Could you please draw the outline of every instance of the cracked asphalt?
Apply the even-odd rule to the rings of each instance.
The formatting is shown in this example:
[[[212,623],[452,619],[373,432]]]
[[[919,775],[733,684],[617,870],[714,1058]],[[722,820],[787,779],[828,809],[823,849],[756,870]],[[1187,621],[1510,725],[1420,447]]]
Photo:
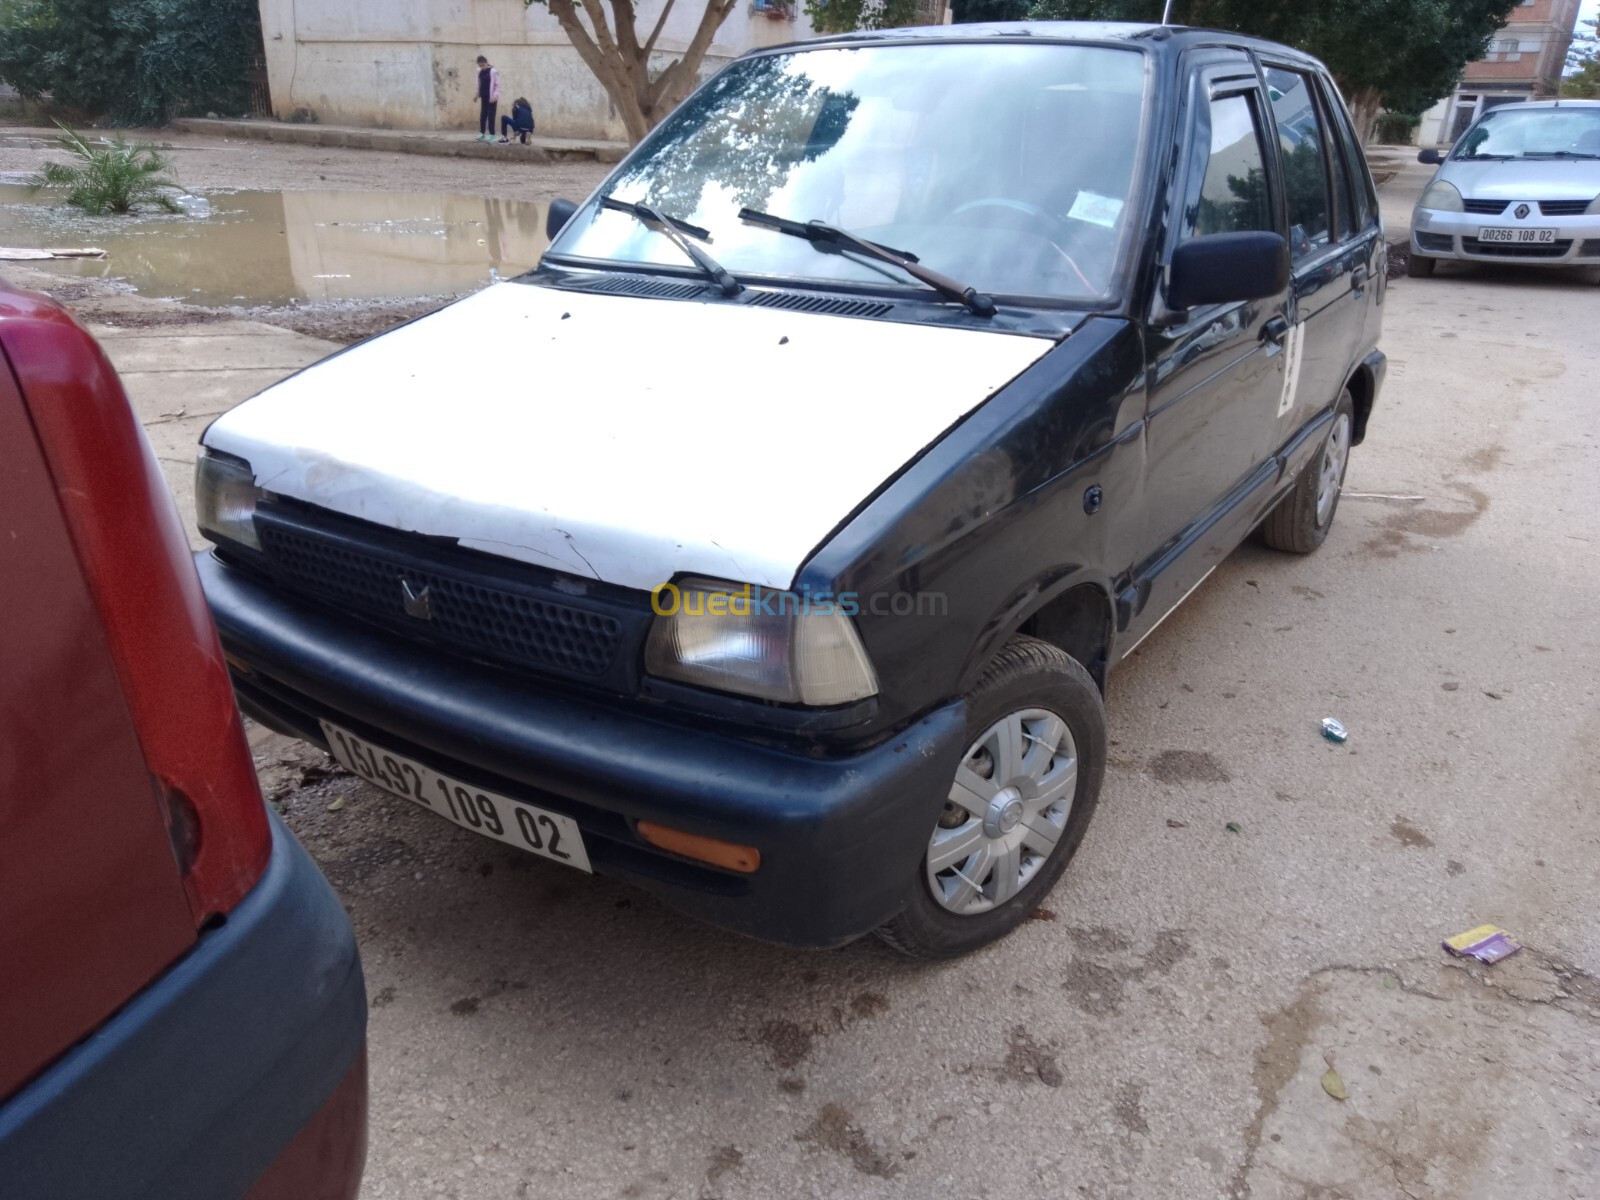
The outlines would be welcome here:
[[[1600,629],[1593,592],[1600,561],[1599,287],[1578,278],[1508,270],[1394,282],[1385,311],[1391,371],[1328,544],[1305,559],[1244,545],[1111,678],[1111,763],[1097,817],[1072,868],[1035,919],[1004,943],[953,964],[908,964],[868,941],[825,955],[788,952],[695,924],[621,884],[572,872],[446,825],[341,773],[323,755],[255,730],[264,787],[345,899],[363,946],[371,1005],[372,1139],[364,1197],[723,1198],[1251,1197],[1255,1200],[1600,1197],[1600,785]],[[210,413],[332,346],[243,322],[147,329],[97,308],[85,313],[119,362],[183,504],[192,441]],[[1528,948],[1492,968],[1445,956],[1439,940],[1485,922],[1504,926]],[[1317,723],[1331,714],[1351,730],[1344,746],[1322,740]],[[1342,1102],[1321,1085],[1330,1067],[1345,1084]]]

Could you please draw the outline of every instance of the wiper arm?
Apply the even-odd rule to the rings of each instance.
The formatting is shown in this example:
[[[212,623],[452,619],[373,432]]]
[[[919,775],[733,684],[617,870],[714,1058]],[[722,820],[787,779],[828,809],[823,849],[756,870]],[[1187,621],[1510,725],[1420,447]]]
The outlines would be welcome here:
[[[731,297],[742,292],[742,286],[726,269],[707,253],[689,241],[686,235],[708,241],[712,238],[707,230],[676,218],[664,215],[654,208],[642,202],[626,202],[608,196],[600,198],[601,207],[629,213],[651,230],[668,238],[710,278],[717,283],[723,295]]]
[[[1559,150],[1543,152],[1525,152],[1523,158],[1543,158],[1576,159],[1583,160],[1600,159],[1600,154],[1567,150]]]
[[[971,287],[920,264],[914,256],[862,238],[821,221],[798,222],[744,207],[738,215],[742,221],[776,230],[787,235],[804,239],[821,249],[848,249],[896,267],[948,298],[964,304],[975,315],[987,317],[995,315],[996,307],[993,299]]]

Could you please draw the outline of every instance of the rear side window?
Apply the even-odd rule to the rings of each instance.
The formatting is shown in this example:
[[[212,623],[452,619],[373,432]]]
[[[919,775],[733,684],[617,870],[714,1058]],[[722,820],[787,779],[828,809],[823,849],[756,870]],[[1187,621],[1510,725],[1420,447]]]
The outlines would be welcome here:
[[[1291,250],[1296,261],[1309,257],[1330,244],[1332,229],[1326,132],[1319,114],[1311,78],[1299,72],[1270,66],[1265,71],[1277,127],[1279,150],[1288,202]]]
[[[1322,86],[1327,112],[1331,113],[1335,130],[1335,141],[1341,152],[1353,204],[1351,221],[1356,232],[1367,229],[1374,221],[1374,201],[1370,187],[1370,179],[1352,126],[1337,91],[1324,76]]]
[[[1248,95],[1240,93],[1210,100],[1210,151],[1198,201],[1188,225],[1189,237],[1231,232],[1274,230],[1274,223],[1266,174],[1259,116]]]

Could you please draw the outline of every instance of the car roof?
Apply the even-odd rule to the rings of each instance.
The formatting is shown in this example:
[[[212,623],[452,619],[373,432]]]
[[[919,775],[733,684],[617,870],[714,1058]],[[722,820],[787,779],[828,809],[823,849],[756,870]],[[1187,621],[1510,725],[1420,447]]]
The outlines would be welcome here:
[[[1056,43],[1133,43],[1156,54],[1176,54],[1188,49],[1220,46],[1266,53],[1275,58],[1294,61],[1323,70],[1320,61],[1289,46],[1228,31],[1181,26],[1137,23],[1054,21],[1022,21],[920,26],[864,31],[821,37],[758,50],[754,54],[829,46],[870,44],[967,43],[989,40],[1033,40]]]
[[[1600,108],[1600,99],[1556,98],[1554,99],[1526,101],[1498,107],[1487,111],[1498,111],[1502,108],[1512,110],[1525,109],[1582,108]]]

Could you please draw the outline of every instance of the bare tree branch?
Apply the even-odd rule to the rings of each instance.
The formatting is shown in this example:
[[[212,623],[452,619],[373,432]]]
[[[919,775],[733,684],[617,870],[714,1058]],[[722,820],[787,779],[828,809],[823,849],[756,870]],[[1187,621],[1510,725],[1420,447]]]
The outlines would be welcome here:
[[[674,6],[675,0],[665,0],[662,11],[643,48],[643,52],[647,56],[651,53],[657,41]]]

